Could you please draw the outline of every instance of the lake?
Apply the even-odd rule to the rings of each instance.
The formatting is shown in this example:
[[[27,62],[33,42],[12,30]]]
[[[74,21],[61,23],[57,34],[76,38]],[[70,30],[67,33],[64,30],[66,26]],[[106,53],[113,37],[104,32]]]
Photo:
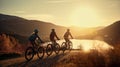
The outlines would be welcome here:
[[[103,41],[97,40],[87,40],[83,39],[85,40],[75,39],[71,39],[71,40],[73,44],[73,49],[79,49],[84,51],[87,52],[93,49],[95,49],[99,51],[103,51],[108,50],[111,48],[114,48],[112,46]],[[60,44],[60,45],[64,42],[66,42],[64,40],[60,40],[56,42]],[[46,45],[51,42],[48,42],[44,45]]]

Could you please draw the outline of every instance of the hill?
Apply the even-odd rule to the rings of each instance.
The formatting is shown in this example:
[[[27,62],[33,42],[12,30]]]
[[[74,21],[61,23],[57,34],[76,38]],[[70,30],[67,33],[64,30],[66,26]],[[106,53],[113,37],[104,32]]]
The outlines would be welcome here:
[[[120,27],[119,29],[120,25],[120,21],[117,21],[112,24],[100,30],[98,30],[98,35],[102,36],[106,42],[108,42],[110,44],[116,44],[120,43]]]
[[[66,28],[66,27],[55,25],[51,23],[47,22],[40,21],[34,20],[28,20],[20,17],[8,15],[0,14],[0,33],[15,34],[17,34],[23,36],[27,36],[27,37],[32,33],[34,29],[38,29],[39,30],[39,34],[41,38],[46,39],[48,39],[49,34],[52,28],[55,28],[57,33],[59,33],[58,36],[62,37],[64,32]]]
[[[36,20],[30,20],[26,19],[16,16],[7,15],[3,14],[0,14],[0,33],[14,34],[26,37],[26,38],[32,33],[34,29],[38,29],[39,30],[39,34],[41,38],[45,40],[49,40],[49,35],[52,28],[55,28],[56,30],[57,35],[61,38],[63,38],[63,36],[67,28],[68,27],[65,27],[53,24],[49,22],[40,21]],[[101,29],[101,27],[94,28],[93,26],[93,28],[89,28],[75,27],[69,27],[71,30],[71,32],[74,37],[75,38],[79,38],[79,36],[81,36],[85,35],[85,36],[99,29]]]

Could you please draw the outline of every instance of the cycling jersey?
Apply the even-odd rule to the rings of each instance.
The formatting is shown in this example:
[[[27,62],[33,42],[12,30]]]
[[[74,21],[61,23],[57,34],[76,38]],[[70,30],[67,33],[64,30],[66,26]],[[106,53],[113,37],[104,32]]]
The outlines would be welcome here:
[[[69,36],[70,34],[71,38],[73,38],[70,32],[68,31],[64,34],[64,38],[67,43],[69,40]]]
[[[30,41],[35,41],[38,36],[37,34],[32,34],[29,38]]]
[[[59,39],[54,31],[52,31],[50,35],[50,39],[51,41],[55,41],[55,36],[58,40]]]
[[[68,38],[70,34],[71,37],[71,33],[69,32],[67,32],[64,34],[64,38]]]

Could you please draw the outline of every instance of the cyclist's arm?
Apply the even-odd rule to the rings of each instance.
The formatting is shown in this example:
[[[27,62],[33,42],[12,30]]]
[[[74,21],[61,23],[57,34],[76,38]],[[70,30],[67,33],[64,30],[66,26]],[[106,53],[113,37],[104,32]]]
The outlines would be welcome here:
[[[59,40],[58,36],[57,36],[55,32],[55,37]]]
[[[42,42],[45,42],[40,38],[37,34],[38,39]]]
[[[73,35],[72,37],[71,33],[68,34],[71,36],[72,40],[73,39]]]

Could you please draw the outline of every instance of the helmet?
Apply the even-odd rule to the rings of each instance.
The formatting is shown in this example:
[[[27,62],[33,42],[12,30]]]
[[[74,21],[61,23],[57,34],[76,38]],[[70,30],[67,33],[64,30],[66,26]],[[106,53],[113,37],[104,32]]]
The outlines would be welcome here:
[[[38,33],[38,29],[35,29],[34,32],[37,33]]]
[[[67,29],[67,31],[70,31],[70,29]]]
[[[55,29],[50,29],[53,31],[55,31]]]

